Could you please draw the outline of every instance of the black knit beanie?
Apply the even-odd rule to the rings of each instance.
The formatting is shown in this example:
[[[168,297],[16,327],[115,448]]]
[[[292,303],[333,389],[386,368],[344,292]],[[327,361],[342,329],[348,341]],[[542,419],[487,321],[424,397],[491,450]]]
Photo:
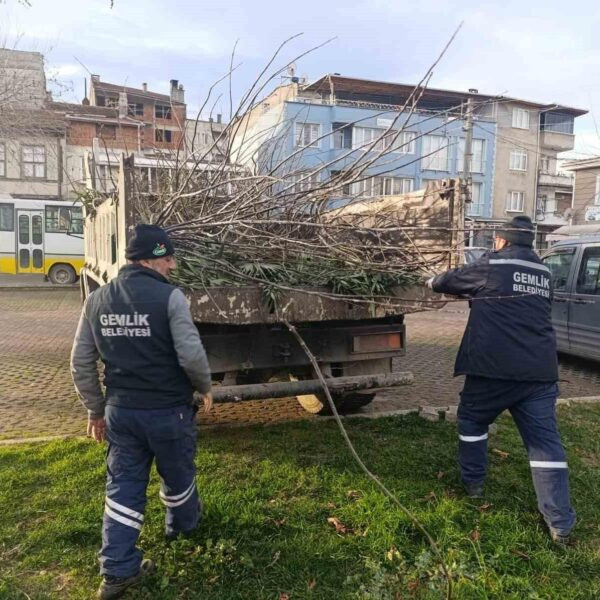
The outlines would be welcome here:
[[[498,230],[498,235],[507,241],[512,244],[532,247],[534,239],[534,226],[529,216],[520,215],[513,218],[513,219],[505,224],[505,228]]]
[[[173,255],[175,251],[172,243],[166,231],[157,225],[140,224],[135,226],[134,232],[127,245],[125,255],[128,260],[139,260],[159,258],[164,256]]]

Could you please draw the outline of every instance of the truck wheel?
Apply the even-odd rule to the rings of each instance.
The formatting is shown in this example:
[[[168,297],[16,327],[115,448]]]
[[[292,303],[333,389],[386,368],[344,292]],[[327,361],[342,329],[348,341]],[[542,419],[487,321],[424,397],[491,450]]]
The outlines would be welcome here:
[[[371,402],[376,394],[367,392],[359,393],[358,392],[341,395],[332,395],[334,403],[339,414],[352,414]],[[305,395],[296,397],[299,403],[307,412],[321,416],[331,416],[333,413],[325,395]]]
[[[49,279],[53,284],[60,285],[67,285],[72,284],[76,281],[77,275],[74,269],[70,265],[64,264],[54,264],[51,268],[48,274]]]
[[[312,394],[308,395],[296,396],[297,400],[304,410],[312,414],[323,415],[331,415],[332,413],[327,400],[324,396],[322,399],[315,395]]]

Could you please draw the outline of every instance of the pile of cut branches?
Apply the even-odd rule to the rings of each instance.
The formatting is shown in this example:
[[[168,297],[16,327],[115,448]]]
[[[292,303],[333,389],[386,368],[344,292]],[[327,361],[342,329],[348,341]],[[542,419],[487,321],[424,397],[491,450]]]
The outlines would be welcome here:
[[[230,113],[228,123],[213,122],[209,144],[195,144],[195,135],[175,153],[163,153],[164,168],[150,193],[142,181],[134,181],[133,195],[141,221],[165,226],[177,247],[180,265],[176,275],[177,283],[186,288],[257,285],[274,294],[277,290],[316,287],[343,299],[392,297],[396,288],[410,285],[446,265],[458,242],[452,238],[452,205],[457,181],[429,182],[426,189],[402,195],[389,174],[420,159],[403,147],[440,128],[439,121],[416,111],[437,60],[400,106],[382,106],[378,115],[388,124],[377,136],[334,152],[326,152],[346,129],[361,126],[361,121],[346,123],[317,137],[306,133],[308,111],[279,119],[271,126],[258,125],[265,110],[264,91],[304,54],[296,57],[267,74],[287,42],[282,45]],[[292,99],[304,98],[306,105],[336,103],[335,95],[319,97],[293,80],[278,89]],[[458,104],[434,115],[459,118],[464,106]],[[228,96],[232,99],[231,76],[235,69],[233,55],[230,68],[222,81],[229,82]],[[200,110],[204,115],[212,100],[213,86]],[[418,132],[414,132],[415,119],[420,120]],[[410,128],[410,136],[403,135]]]

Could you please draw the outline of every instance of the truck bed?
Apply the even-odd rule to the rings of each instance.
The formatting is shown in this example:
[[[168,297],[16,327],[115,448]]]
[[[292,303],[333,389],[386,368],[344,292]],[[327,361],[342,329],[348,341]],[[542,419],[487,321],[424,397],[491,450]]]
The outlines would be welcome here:
[[[367,303],[360,304],[326,297],[318,293],[330,293],[326,288],[301,288],[280,292],[276,310],[270,309],[264,298],[262,290],[257,286],[244,286],[242,287],[214,287],[201,290],[187,290],[186,294],[194,320],[203,323],[242,325],[277,323],[286,320],[297,323],[304,322],[371,319],[417,312],[433,308],[440,308],[444,305],[443,297],[424,287],[418,286],[394,289],[394,300],[385,305],[371,306]]]

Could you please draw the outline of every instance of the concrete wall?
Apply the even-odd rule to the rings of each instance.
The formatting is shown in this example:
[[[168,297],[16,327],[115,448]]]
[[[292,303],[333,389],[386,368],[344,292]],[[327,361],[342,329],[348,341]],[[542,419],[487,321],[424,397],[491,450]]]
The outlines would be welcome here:
[[[600,174],[600,166],[593,168],[583,169],[575,171],[575,180],[573,206],[573,224],[578,225],[596,222],[594,221],[586,221],[586,208],[595,206],[596,179]],[[598,212],[600,212],[600,206],[598,206]]]
[[[29,52],[0,48],[0,108],[41,108],[46,97],[46,81],[43,62],[43,55],[36,52]]]

